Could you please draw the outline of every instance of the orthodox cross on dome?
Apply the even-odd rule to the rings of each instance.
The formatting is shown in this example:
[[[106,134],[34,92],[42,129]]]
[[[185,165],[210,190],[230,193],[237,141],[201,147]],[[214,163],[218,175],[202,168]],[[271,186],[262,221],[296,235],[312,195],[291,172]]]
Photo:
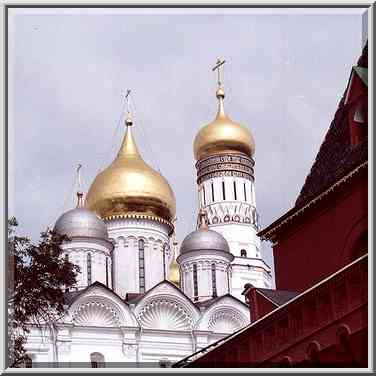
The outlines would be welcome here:
[[[212,69],[212,71],[218,70],[217,71],[217,79],[218,87],[221,88],[222,86],[222,81],[223,75],[222,77],[223,71],[222,72],[223,67],[224,63],[225,65],[225,60],[220,58],[218,58],[216,64]]]
[[[81,175],[80,171],[82,167],[81,163],[80,165],[79,163],[78,166],[76,170],[76,174],[77,192],[77,207],[82,207],[83,205],[83,193],[81,189],[82,185],[81,179]]]
[[[130,88],[129,90],[128,88],[125,96],[127,112],[127,116],[125,122],[127,126],[131,126],[133,122],[132,123],[132,118],[130,110],[129,101],[129,97],[131,92]]]

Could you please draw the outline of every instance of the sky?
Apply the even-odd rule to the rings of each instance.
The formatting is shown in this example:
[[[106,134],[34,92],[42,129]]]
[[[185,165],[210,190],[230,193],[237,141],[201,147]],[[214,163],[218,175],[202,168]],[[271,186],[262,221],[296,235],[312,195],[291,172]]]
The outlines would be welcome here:
[[[199,129],[214,119],[217,110],[215,73],[211,70],[219,56],[225,59],[224,78],[226,112],[233,120],[251,129],[256,144],[255,163],[255,181],[257,205],[262,228],[270,224],[293,206],[322,142],[347,84],[351,69],[361,54],[362,44],[362,10],[256,10],[212,9],[208,10],[98,9],[77,10],[9,9],[8,169],[9,215],[15,215],[20,223],[19,232],[35,239],[47,226],[52,227],[59,215],[75,206],[75,171],[78,164],[82,164],[83,189],[87,191],[96,174],[112,162],[120,146],[125,129],[123,124],[124,96],[127,89],[132,89],[134,134],[143,158],[168,180],[176,196],[177,208],[177,238],[180,243],[187,234],[195,229],[197,210],[197,191],[193,152],[193,140]],[[270,244],[263,241],[263,255],[267,263],[273,267],[273,257]]]

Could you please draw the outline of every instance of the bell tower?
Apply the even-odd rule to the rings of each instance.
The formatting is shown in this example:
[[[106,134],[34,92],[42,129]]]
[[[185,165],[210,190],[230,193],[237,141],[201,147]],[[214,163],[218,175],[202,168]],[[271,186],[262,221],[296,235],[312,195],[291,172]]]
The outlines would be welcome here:
[[[243,300],[242,292],[245,284],[250,283],[257,287],[267,288],[271,287],[271,270],[262,257],[260,239],[256,236],[259,229],[259,217],[256,206],[254,165],[255,143],[251,134],[247,128],[232,121],[225,112],[224,107],[225,93],[222,80],[224,60],[219,59],[212,71],[217,71],[218,84],[216,95],[218,102],[218,111],[215,120],[202,128],[197,135],[194,142],[194,151],[196,160],[197,180],[200,209],[204,209],[208,217],[209,227],[223,235],[229,244],[231,253],[235,256],[231,266],[231,289],[233,295]]]

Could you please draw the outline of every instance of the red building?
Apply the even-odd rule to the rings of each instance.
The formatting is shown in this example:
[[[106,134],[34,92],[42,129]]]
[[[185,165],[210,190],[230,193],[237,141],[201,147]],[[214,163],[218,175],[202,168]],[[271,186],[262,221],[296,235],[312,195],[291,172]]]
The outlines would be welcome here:
[[[313,165],[297,199],[294,207],[258,234],[261,238],[272,242],[275,265],[276,290],[260,289],[247,284],[243,293],[249,306],[252,324],[177,363],[173,367],[367,367],[368,361],[368,204],[368,150],[367,146],[368,90],[368,50],[366,45],[356,67],[352,69],[347,87]]]

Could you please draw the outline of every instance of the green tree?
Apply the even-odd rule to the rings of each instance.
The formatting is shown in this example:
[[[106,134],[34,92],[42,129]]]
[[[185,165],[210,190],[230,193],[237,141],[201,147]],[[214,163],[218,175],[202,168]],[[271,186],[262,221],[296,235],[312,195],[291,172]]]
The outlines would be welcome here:
[[[27,358],[24,346],[29,332],[30,325],[45,326],[54,326],[57,320],[63,316],[66,311],[64,294],[65,290],[75,284],[79,267],[69,262],[61,246],[63,242],[69,240],[67,236],[58,234],[48,229],[42,233],[38,244],[34,245],[28,237],[15,236],[15,229],[18,224],[13,216],[8,222],[8,269],[9,273],[8,284],[8,363],[10,367],[18,367],[23,365]]]

